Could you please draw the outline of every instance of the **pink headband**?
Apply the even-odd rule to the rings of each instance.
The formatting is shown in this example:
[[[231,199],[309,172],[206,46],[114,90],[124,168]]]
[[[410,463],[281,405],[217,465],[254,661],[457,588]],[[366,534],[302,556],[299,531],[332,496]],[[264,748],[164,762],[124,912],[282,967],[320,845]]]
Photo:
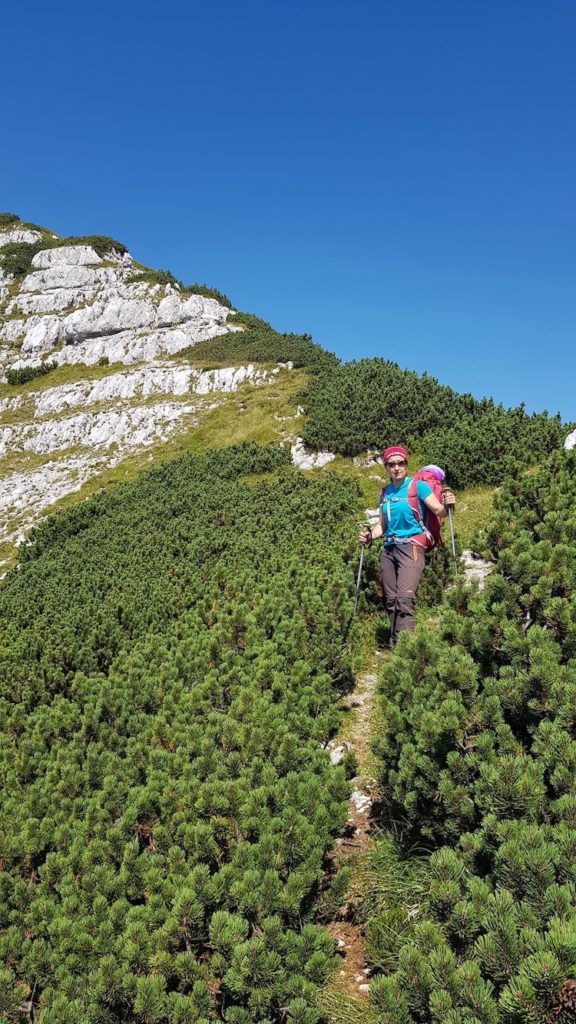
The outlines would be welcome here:
[[[391,456],[400,456],[408,462],[408,451],[404,447],[400,446],[389,446],[383,453],[383,460],[385,464]]]

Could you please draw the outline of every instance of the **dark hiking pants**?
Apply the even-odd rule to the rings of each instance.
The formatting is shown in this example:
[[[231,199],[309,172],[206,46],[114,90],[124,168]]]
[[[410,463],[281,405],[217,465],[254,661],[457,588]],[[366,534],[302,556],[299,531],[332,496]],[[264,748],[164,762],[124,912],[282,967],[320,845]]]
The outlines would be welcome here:
[[[383,548],[381,554],[381,575],[385,598],[385,605],[390,621],[390,645],[395,643],[400,632],[404,630],[413,631],[415,624],[415,607],[416,593],[425,564],[425,553],[424,548],[408,543]]]

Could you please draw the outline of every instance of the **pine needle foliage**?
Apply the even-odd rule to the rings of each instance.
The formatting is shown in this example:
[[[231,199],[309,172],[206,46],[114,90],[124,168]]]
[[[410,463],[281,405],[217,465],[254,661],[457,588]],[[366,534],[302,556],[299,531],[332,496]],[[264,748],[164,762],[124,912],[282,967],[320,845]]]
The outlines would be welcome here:
[[[320,377],[313,381],[304,400],[309,415],[303,437],[312,448],[325,448],[344,455],[355,455],[367,450],[381,450],[391,444],[403,443],[419,453],[423,464],[433,462],[441,465],[448,472],[451,484],[459,488],[477,484],[500,484],[505,477],[549,454],[560,446],[571,425],[564,426],[559,415],[550,416],[545,412],[528,416],[523,406],[507,409],[488,398],[478,400],[470,394],[460,394],[426,374],[420,375],[383,359],[367,359],[327,368]]]
[[[317,370],[322,367],[338,365],[337,357],[323,349],[312,341],[311,336],[307,334],[299,335],[288,333],[279,333],[267,322],[252,314],[238,313],[228,322],[232,325],[241,325],[243,330],[222,335],[200,342],[181,353],[185,357],[208,366],[214,364],[249,361],[265,363],[292,362],[295,367],[307,367]]]
[[[316,1024],[315,994],[336,963],[333,940],[312,922],[326,852],[346,819],[349,786],[342,768],[331,766],[324,746],[339,726],[338,695],[350,676],[350,660],[343,639],[352,610],[354,584],[349,520],[358,497],[354,486],[332,475],[323,480],[304,479],[288,466],[286,450],[252,444],[174,462],[46,521],[21,551],[20,565],[0,588],[0,786],[0,958],[7,968],[0,978],[1,1011],[9,1016],[31,998],[33,1018],[43,1024],[118,1022],[290,1021]]]
[[[415,923],[392,918],[390,909],[373,924],[373,959],[389,973],[373,983],[376,1023],[389,1021],[397,997],[400,1019],[411,1022],[452,1021],[512,1024],[547,1024],[574,1019],[576,980],[576,607],[572,591],[576,570],[576,454],[561,452],[538,474],[524,474],[508,481],[497,498],[495,511],[479,540],[497,564],[482,593],[455,587],[440,614],[438,628],[403,637],[381,674],[384,732],[376,744],[382,763],[382,783],[390,794],[392,816],[403,823],[404,841],[434,848],[427,865],[427,890]],[[389,941],[395,923],[397,939]]]
[[[8,384],[12,386],[20,385],[47,374],[56,369],[58,364],[56,362],[48,361],[35,366],[28,366],[15,369],[8,369],[6,372],[6,379]]]

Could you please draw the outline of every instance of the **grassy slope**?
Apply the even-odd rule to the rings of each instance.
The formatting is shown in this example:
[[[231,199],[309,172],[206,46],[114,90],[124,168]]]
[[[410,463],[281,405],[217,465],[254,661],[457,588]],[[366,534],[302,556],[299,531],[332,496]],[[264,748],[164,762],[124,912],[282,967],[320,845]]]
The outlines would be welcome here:
[[[51,506],[48,512],[66,508],[104,488],[134,479],[142,470],[189,452],[203,452],[209,448],[226,446],[245,440],[255,440],[262,443],[281,442],[289,435],[301,432],[304,418],[294,418],[298,397],[309,379],[305,370],[294,370],[274,384],[259,388],[247,384],[231,395],[219,396],[222,404],[204,415],[199,426],[178,434],[150,451],[141,452],[124,460],[117,466],[94,476],[79,490],[68,495]],[[125,369],[121,363],[105,367],[70,365],[61,366],[46,377],[15,387],[0,384],[0,399],[20,395],[25,399],[45,389],[84,380],[98,380]],[[350,459],[339,456],[325,468],[312,473],[338,473],[360,482],[362,496],[358,511],[358,523],[365,519],[365,509],[376,507],[380,488],[387,480],[382,466],[373,466],[362,469],[355,467]],[[485,518],[491,504],[493,492],[491,488],[473,488],[460,494],[456,522],[462,547],[468,546],[475,529]],[[47,461],[46,457],[16,453],[5,457],[0,466],[0,478],[18,469],[28,469]],[[0,426],[23,421],[31,406],[26,402],[22,409],[0,413]],[[0,543],[0,556],[13,562],[14,546]],[[198,369],[208,368],[197,364]]]

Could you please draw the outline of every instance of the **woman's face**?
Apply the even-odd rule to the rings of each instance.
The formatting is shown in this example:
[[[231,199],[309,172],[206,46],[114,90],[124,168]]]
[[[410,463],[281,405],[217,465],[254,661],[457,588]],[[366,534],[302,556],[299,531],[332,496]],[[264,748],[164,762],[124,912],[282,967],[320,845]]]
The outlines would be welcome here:
[[[406,477],[407,471],[407,461],[403,459],[400,455],[394,455],[384,464],[390,479],[395,484],[399,484],[403,482]]]

